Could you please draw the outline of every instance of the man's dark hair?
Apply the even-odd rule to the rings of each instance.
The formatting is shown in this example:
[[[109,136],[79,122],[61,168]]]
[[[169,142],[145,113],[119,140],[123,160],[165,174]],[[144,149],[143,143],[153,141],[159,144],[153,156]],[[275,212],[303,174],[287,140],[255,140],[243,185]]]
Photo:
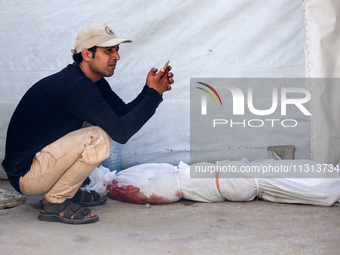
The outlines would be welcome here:
[[[81,54],[81,52],[79,53],[74,53],[73,56],[72,55],[74,61],[79,64],[82,62],[83,58]],[[92,52],[93,54],[93,58],[95,58],[95,54],[96,52],[97,46],[95,46],[88,49],[88,50]]]

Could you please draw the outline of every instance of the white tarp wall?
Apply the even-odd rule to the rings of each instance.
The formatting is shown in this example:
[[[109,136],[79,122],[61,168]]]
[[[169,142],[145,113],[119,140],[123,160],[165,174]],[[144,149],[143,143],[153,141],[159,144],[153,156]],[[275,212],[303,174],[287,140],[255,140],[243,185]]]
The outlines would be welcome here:
[[[106,22],[119,36],[132,39],[134,43],[123,45],[120,50],[121,59],[118,63],[114,76],[108,79],[114,90],[126,101],[133,99],[143,87],[146,75],[152,66],[161,67],[169,58],[175,74],[175,83],[171,92],[167,92],[156,114],[123,148],[123,167],[148,162],[159,162],[176,163],[180,160],[188,161],[190,148],[189,139],[189,91],[190,78],[196,77],[247,77],[302,78],[306,76],[305,67],[305,21],[309,35],[309,50],[307,70],[308,77],[319,76],[318,66],[312,66],[322,58],[319,37],[323,27],[318,27],[319,20],[313,19],[314,11],[323,10],[322,14],[327,16],[333,9],[331,1],[265,0],[206,0],[168,1],[162,0],[136,1],[92,1],[88,0],[60,1],[36,0],[25,1],[15,0],[0,0],[0,90],[0,161],[3,157],[7,124],[17,102],[29,87],[42,78],[58,71],[72,62],[70,50],[73,46],[76,35],[81,28],[90,23],[99,22]],[[309,130],[301,130],[301,137],[296,138],[297,158],[310,158]],[[267,139],[264,133],[264,142],[260,146],[258,157],[263,158],[266,146],[284,144],[285,137],[278,136],[275,143]],[[319,136],[320,130],[313,125],[312,151],[322,143],[314,138]],[[239,152],[239,158],[247,157],[247,147]],[[231,137],[233,142],[241,138]],[[320,54],[313,59],[314,54]]]
[[[311,121],[311,158],[318,161],[336,164],[340,161],[340,120],[339,115],[340,103],[339,99],[340,91],[340,85],[336,84],[336,80],[329,79],[327,83],[322,86],[315,86],[312,78],[340,78],[340,39],[339,35],[340,31],[340,23],[338,19],[340,16],[340,2],[329,0],[305,0],[304,4],[305,18],[306,24],[305,28],[306,32],[306,44],[305,48],[306,54],[306,77],[311,78],[310,87],[312,94],[316,95],[311,102],[311,107],[313,114]]]

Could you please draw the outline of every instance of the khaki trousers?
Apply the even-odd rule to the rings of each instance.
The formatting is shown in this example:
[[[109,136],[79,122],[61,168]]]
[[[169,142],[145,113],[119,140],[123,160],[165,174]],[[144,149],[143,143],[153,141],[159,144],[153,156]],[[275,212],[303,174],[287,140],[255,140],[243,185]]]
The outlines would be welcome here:
[[[46,200],[52,203],[61,203],[68,199],[73,197],[83,182],[103,160],[110,156],[110,139],[106,132],[99,127],[95,126],[80,129],[72,132],[59,139],[46,147],[36,155],[29,171],[24,176],[20,177],[19,185],[23,194],[27,196],[35,196],[45,194]]]

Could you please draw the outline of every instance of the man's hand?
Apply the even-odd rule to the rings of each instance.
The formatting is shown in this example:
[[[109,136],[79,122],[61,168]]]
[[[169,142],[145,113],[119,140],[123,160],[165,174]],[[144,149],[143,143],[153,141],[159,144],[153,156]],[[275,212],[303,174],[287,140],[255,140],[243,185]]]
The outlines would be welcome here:
[[[156,68],[152,68],[148,74],[147,76],[146,83],[149,88],[153,88],[154,89],[161,95],[166,91],[171,90],[171,86],[174,82],[173,77],[173,73],[169,72],[172,68],[171,66],[168,66],[165,71],[163,68],[157,73],[158,69]]]

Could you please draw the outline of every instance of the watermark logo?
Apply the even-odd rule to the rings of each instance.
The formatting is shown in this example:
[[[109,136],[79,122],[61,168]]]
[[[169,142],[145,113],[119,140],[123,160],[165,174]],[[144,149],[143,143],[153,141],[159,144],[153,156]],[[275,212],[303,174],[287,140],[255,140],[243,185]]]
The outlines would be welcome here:
[[[192,178],[201,177],[208,177],[201,171],[194,171],[200,167],[202,162],[209,162],[213,165],[231,167],[234,160],[247,159],[251,161],[256,159],[269,158],[278,158],[282,156],[267,150],[268,146],[294,146],[294,157],[301,158],[307,158],[310,154],[310,126],[312,115],[316,109],[314,102],[318,100],[319,94],[314,91],[314,83],[303,78],[207,78],[199,77],[190,79],[190,165],[196,164],[190,172]],[[229,170],[222,167],[219,177],[239,178],[238,172],[224,175],[221,172]],[[253,173],[246,172],[241,175],[249,177],[260,176],[259,172]],[[242,161],[239,165],[237,162],[235,167],[242,166]],[[319,79],[316,84],[322,83]],[[268,169],[263,168],[263,173]],[[277,168],[271,168],[274,172]]]
[[[305,116],[310,116],[311,114],[306,108],[303,104],[309,102],[311,98],[311,94],[310,91],[304,88],[285,87],[281,88],[280,95],[281,100],[280,104],[281,108],[281,115],[283,116],[287,115],[287,105],[295,105]],[[279,103],[279,89],[275,86],[272,90],[272,106],[268,109],[262,110],[254,108],[253,97],[253,88],[247,88],[247,106],[249,111],[253,114],[259,116],[264,116],[273,114],[277,110]],[[233,115],[245,115],[245,96],[241,89],[235,86],[231,85],[226,85],[222,88],[228,89],[232,93],[233,106]],[[201,102],[201,114],[206,116],[207,112],[207,102],[206,95],[202,95]],[[211,89],[219,99],[221,105],[222,107],[222,102],[220,96],[213,87],[205,83],[201,82],[196,82]],[[212,94],[208,90],[198,87],[197,88],[202,90],[209,94],[213,100],[216,106],[217,105],[216,101]],[[292,93],[304,95],[303,97],[295,98],[289,98],[289,94],[294,94]]]
[[[280,123],[282,127],[296,127],[298,124],[298,115],[308,116],[312,115],[306,106],[309,102],[311,98],[311,94],[308,89],[301,87],[287,86],[290,84],[282,84],[270,83],[270,81],[263,80],[263,84],[257,84],[241,83],[237,84],[229,83],[220,84],[213,87],[206,82],[196,81],[195,84],[199,84],[203,86],[196,88],[205,92],[201,93],[200,108],[200,116],[215,116],[212,120],[212,126],[215,127],[223,125],[227,125],[231,127],[241,127],[259,128],[268,125],[272,127]],[[217,108],[213,107],[208,109],[209,104],[207,100],[209,94],[216,107],[218,104],[218,100],[221,107]],[[287,118],[294,110],[294,118]],[[222,97],[227,103],[222,105]],[[233,117],[227,120],[225,116]],[[218,94],[215,88],[219,90]],[[232,115],[230,112],[232,109]],[[245,117],[242,119],[239,117]],[[285,119],[282,118],[284,115]]]
[[[201,101],[201,113],[202,115],[206,115],[207,113],[207,98],[206,94],[202,94]],[[197,83],[202,85],[210,89],[217,97],[219,101],[221,106],[222,106],[222,101],[219,94],[217,92],[213,87],[205,83],[201,82],[197,82]],[[196,87],[201,90],[202,90],[208,94],[213,100],[215,104],[216,106],[217,104],[217,103],[214,97],[211,92],[210,92],[206,89],[200,87]]]

